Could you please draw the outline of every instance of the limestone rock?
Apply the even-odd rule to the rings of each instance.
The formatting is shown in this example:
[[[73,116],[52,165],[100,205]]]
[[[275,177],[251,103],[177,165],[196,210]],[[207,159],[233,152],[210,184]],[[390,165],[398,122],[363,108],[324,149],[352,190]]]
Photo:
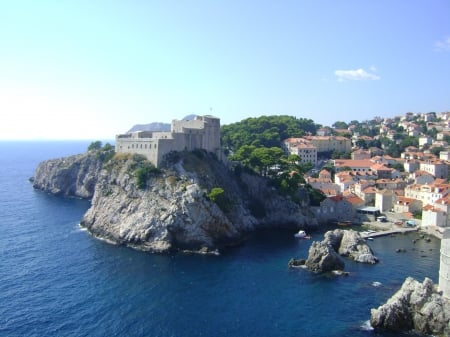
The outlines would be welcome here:
[[[306,264],[309,270],[319,273],[332,271],[335,270],[342,270],[344,267],[344,263],[340,258],[341,255],[352,259],[358,262],[373,264],[379,261],[374,255],[372,251],[362,238],[358,232],[351,230],[345,230],[337,229],[332,231],[327,231],[324,235],[324,240],[313,242],[310,248]]]
[[[307,209],[278,194],[262,177],[235,173],[213,156],[201,151],[172,153],[167,157],[165,166],[159,171],[146,178],[142,186],[137,183],[137,168],[147,165],[144,159],[137,159],[136,155],[119,154],[111,161],[101,161],[96,153],[91,153],[47,161],[40,164],[35,173],[34,186],[54,194],[88,198],[92,198],[91,207],[80,221],[94,236],[115,244],[121,244],[145,251],[162,252],[177,250],[199,252],[207,251],[215,252],[216,248],[240,242],[243,237],[243,233],[261,227],[290,227],[298,229],[314,222]],[[209,200],[208,193],[215,187],[221,187],[225,190],[226,208],[220,207],[218,203]]]
[[[329,231],[325,233],[324,238],[324,242],[332,246],[333,248],[339,255],[351,258],[352,259],[357,262],[373,264],[377,263],[378,259],[374,256],[372,251],[365,241],[357,231],[351,230],[346,230],[336,229],[333,231]]]
[[[349,257],[357,262],[373,264],[377,263],[378,259],[374,256],[372,251],[365,241],[358,232],[351,230],[344,230],[343,234],[338,251],[340,255]]]
[[[427,278],[421,283],[409,276],[405,281],[400,290],[395,294],[383,305],[376,309],[371,309],[371,325],[375,328],[380,328],[397,332],[404,331],[414,330],[422,334],[448,336],[450,333],[450,301],[444,298],[437,290],[431,279]]]
[[[47,160],[39,164],[32,179],[33,187],[56,195],[85,198],[89,199],[93,196],[99,173],[102,168],[102,162],[96,151],[92,151],[85,154],[81,154],[58,159]]]
[[[345,265],[339,256],[332,247],[332,246],[324,242],[315,241],[311,245],[306,263],[307,268],[312,271],[318,273],[330,272],[334,270],[343,270]]]
[[[297,259],[291,258],[289,262],[288,263],[288,267],[291,268],[295,268],[305,266],[306,260],[302,259]]]

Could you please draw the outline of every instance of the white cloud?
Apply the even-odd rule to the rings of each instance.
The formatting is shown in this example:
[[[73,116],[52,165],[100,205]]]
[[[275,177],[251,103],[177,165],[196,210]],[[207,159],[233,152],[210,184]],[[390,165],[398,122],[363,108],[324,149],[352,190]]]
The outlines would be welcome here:
[[[361,68],[354,70],[337,70],[333,73],[338,77],[338,81],[355,80],[378,80],[381,78],[380,77],[373,73],[376,69],[373,65],[370,69],[371,69],[372,73],[368,72],[365,70]]]
[[[438,40],[435,44],[435,50],[438,51],[450,51],[450,37],[448,37],[443,40],[439,41]]]

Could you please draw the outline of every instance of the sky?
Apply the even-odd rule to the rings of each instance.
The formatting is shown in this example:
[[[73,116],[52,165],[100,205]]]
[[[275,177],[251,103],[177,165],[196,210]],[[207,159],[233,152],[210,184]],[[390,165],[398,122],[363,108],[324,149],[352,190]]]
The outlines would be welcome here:
[[[48,1],[0,0],[0,139],[113,139],[116,134],[124,133],[135,124],[166,122],[193,114],[211,114],[221,118],[221,124],[230,124],[246,118],[267,115],[288,115],[300,118],[309,118],[322,125],[330,125],[337,121],[365,120],[378,116],[392,116],[411,113],[450,111],[450,2],[446,0],[379,0],[375,1],[349,0],[258,0],[196,1],[106,0]]]

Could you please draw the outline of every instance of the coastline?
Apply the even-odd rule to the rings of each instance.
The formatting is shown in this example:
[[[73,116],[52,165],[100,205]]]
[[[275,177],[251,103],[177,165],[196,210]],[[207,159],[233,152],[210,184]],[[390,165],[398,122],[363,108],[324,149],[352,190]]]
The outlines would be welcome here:
[[[364,226],[375,230],[382,231],[400,230],[407,227],[403,226],[399,226],[395,224],[393,220],[389,220],[385,222],[373,221],[365,221],[361,222],[361,226]],[[439,227],[435,226],[431,227],[425,226],[421,226],[420,220],[415,220],[419,223],[414,227],[419,232],[426,233],[424,234],[430,235],[440,240],[443,238],[443,233],[439,229]]]

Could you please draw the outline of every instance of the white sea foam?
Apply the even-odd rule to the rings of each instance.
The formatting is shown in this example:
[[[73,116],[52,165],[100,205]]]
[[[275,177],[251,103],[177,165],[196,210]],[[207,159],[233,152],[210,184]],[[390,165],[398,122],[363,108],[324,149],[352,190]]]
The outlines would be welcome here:
[[[373,281],[371,285],[374,287],[378,287],[382,286],[382,283],[377,281]]]
[[[370,321],[371,320],[366,320],[368,321],[363,322],[362,326],[361,324],[361,329],[365,331],[371,331],[375,329],[371,326]]]
[[[73,231],[76,232],[83,232],[87,231],[87,228],[86,227],[82,227],[81,224],[79,224],[75,227],[77,228]]]

